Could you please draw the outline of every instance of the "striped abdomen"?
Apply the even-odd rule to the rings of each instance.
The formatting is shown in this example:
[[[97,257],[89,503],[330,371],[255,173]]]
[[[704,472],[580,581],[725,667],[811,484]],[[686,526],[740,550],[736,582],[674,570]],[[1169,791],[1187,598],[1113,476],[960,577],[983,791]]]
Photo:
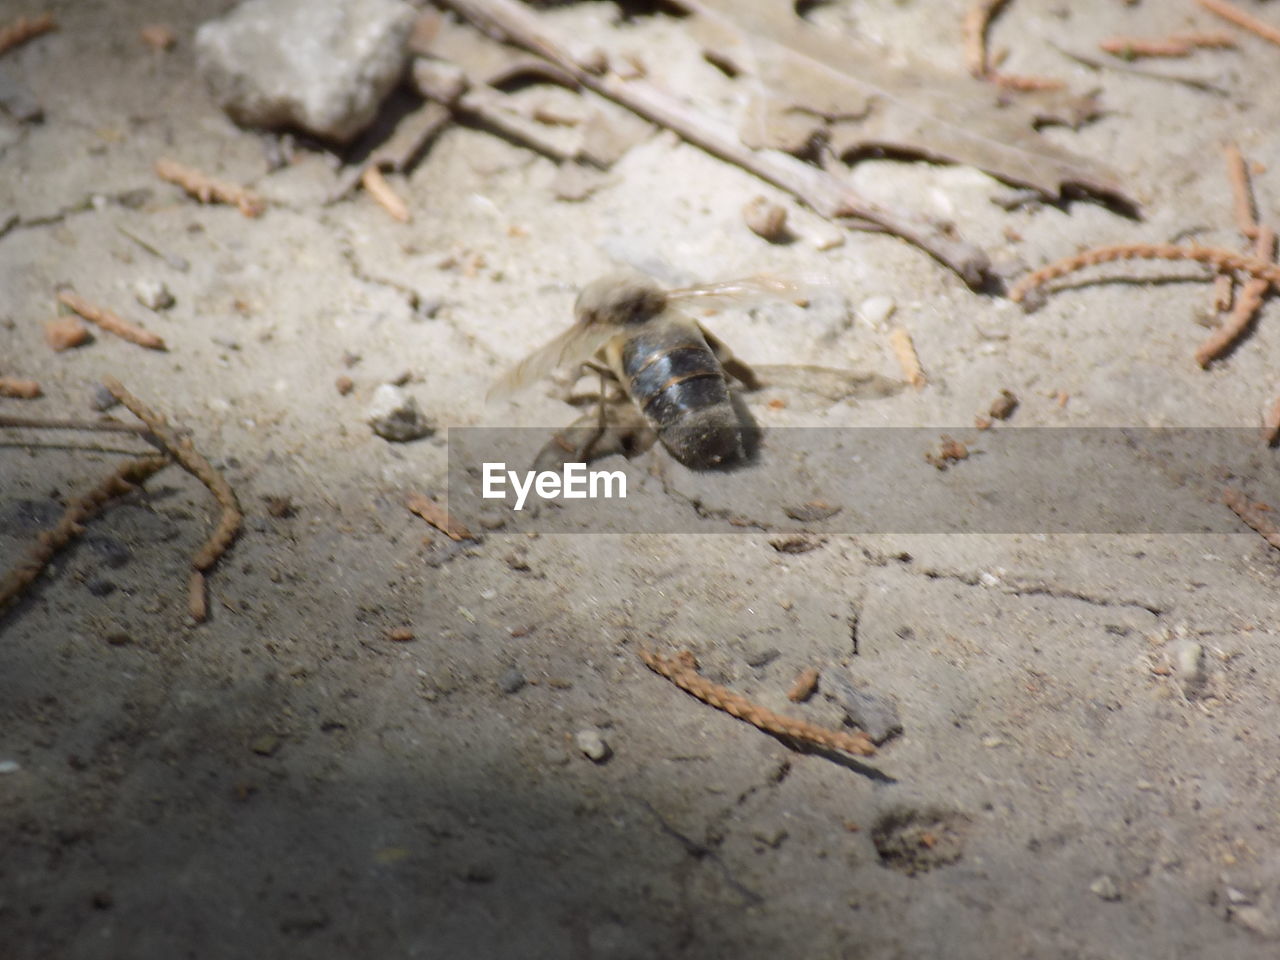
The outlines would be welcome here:
[[[695,325],[656,323],[631,335],[622,343],[619,362],[629,395],[653,426],[664,445],[681,462],[690,467],[703,468],[734,462],[743,456],[742,435],[722,368]]]

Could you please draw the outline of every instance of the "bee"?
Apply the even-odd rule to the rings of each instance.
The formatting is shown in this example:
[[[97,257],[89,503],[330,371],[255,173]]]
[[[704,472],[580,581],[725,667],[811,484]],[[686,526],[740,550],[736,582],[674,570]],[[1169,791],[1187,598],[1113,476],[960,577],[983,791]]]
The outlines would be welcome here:
[[[765,276],[666,290],[642,275],[627,272],[599,278],[583,288],[574,305],[575,324],[528,356],[498,381],[489,397],[509,395],[568,365],[583,365],[617,387],[624,401],[629,401],[675,459],[693,469],[728,467],[747,459],[743,419],[734,404],[730,389],[733,380],[750,391],[762,386],[755,372],[681,307],[704,302],[739,302],[765,297],[797,299],[801,289],[790,281]],[[603,432],[607,422],[603,389],[599,421]]]

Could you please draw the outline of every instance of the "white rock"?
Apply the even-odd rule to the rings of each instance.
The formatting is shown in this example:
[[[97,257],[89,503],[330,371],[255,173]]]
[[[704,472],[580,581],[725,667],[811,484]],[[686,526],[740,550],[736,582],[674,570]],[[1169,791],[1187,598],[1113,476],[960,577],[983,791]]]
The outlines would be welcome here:
[[[12,773],[16,772],[21,769],[18,762],[11,760],[0,761],[0,775]]]
[[[585,729],[578,732],[575,736],[575,742],[580,751],[595,763],[604,763],[612,754],[612,750],[601,734],[596,729]]]
[[[1109,876],[1104,874],[1098,876],[1090,885],[1089,890],[1105,901],[1117,901],[1122,897],[1115,881]]]
[[[324,138],[346,143],[371,123],[381,102],[401,78],[408,58],[407,39],[417,12],[402,0],[247,0],[227,15],[199,27],[195,42],[198,68],[220,106],[239,124],[264,127],[297,126]]]
[[[133,289],[138,302],[149,309],[157,311],[165,310],[174,305],[175,299],[172,293],[164,282],[153,279],[140,279],[134,283]]]
[[[415,398],[401,388],[391,384],[383,384],[376,389],[367,412],[367,419],[376,434],[392,442],[405,442],[421,438],[431,433],[434,429],[421,410]]]
[[[1184,694],[1188,697],[1193,697],[1202,692],[1207,679],[1203,646],[1196,642],[1188,639],[1181,639],[1176,642],[1172,651],[1173,664]]]
[[[858,316],[868,325],[874,329],[880,329],[896,310],[896,303],[891,297],[880,295],[865,298],[858,308]]]

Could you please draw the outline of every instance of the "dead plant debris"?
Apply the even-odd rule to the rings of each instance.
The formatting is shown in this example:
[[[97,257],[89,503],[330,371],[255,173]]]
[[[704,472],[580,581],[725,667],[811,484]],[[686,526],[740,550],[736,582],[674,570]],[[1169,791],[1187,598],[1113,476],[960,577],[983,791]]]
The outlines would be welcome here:
[[[46,13],[33,17],[21,17],[6,26],[0,28],[0,54],[1,54],[43,34],[57,29],[57,24],[53,13]]]
[[[470,530],[463,524],[450,518],[447,509],[425,495],[411,494],[406,498],[405,507],[456,542],[465,539],[476,539]]]
[[[1099,47],[1102,51],[1127,60],[1149,57],[1162,58],[1180,58],[1188,56],[1197,49],[1234,49],[1237,45],[1233,35],[1222,32],[1181,32],[1158,38],[1112,37],[1099,42]]]
[[[713,682],[699,674],[697,660],[690,651],[684,651],[673,658],[667,658],[642,648],[637,654],[650,669],[669,680],[686,692],[708,704],[771,734],[793,742],[800,746],[808,745],[842,751],[859,756],[875,755],[876,749],[867,734],[831,730],[805,721],[784,716],[755,703],[747,698]]]
[[[1252,501],[1241,492],[1233,488],[1227,488],[1223,494],[1223,502],[1243,521],[1260,535],[1270,545],[1280,551],[1280,526],[1266,514],[1274,513],[1271,507],[1263,503]]]
[[[1220,17],[1274,44],[1280,45],[1280,29],[1254,17],[1245,11],[1225,0],[1197,0],[1200,6]]]
[[[244,216],[252,218],[260,216],[266,209],[266,202],[254,192],[244,187],[216,179],[196,169],[166,158],[162,158],[156,161],[154,168],[157,176],[180,187],[203,204],[220,203],[235,206]]]
[[[5,397],[19,399],[35,399],[42,395],[42,388],[37,380],[0,376],[0,397]]]
[[[146,348],[161,351],[167,350],[167,346],[161,337],[124,319],[112,311],[98,306],[70,291],[63,290],[57,296],[59,302],[104,331]],[[62,350],[81,342],[71,328],[57,331],[58,335],[49,339],[55,350]]]

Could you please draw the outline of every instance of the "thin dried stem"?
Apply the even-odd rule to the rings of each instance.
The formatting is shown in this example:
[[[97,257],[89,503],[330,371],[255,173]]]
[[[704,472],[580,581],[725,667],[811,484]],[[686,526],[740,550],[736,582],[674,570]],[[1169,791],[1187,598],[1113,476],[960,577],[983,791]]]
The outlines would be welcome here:
[[[923,388],[927,380],[910,334],[905,328],[897,327],[890,334],[890,344],[898,361],[903,373],[904,380],[910,384],[918,390]]]
[[[410,222],[410,212],[404,201],[396,193],[379,168],[373,164],[366,166],[361,177],[361,183],[367,193],[394,219],[403,223]]]
[[[1243,521],[1260,535],[1274,548],[1280,549],[1280,526],[1264,514],[1271,512],[1271,508],[1264,504],[1250,501],[1243,493],[1233,488],[1227,488],[1223,493],[1223,502]]]
[[[89,492],[71,502],[54,528],[39,534],[26,560],[0,579],[0,608],[4,607],[23,592],[40,574],[55,554],[62,549],[83,531],[83,524],[111,500],[122,497],[136,490],[143,482],[170,462],[169,457],[152,455],[127,462]]]
[[[164,340],[157,335],[125,320],[110,310],[96,306],[83,298],[69,291],[61,291],[58,295],[58,301],[103,330],[146,348],[162,351],[168,350]]]
[[[667,658],[642,648],[637,653],[648,667],[696,698],[768,733],[800,743],[838,750],[861,756],[871,756],[877,751],[870,737],[860,731],[853,733],[832,730],[804,721],[784,716],[768,709],[707,679],[698,673],[696,660],[688,650],[673,658]]]
[[[208,570],[231,544],[239,531],[243,518],[234,492],[227,481],[194,447],[189,438],[180,435],[170,426],[165,418],[152,410],[113,377],[106,377],[103,382],[107,389],[136,416],[146,424],[150,431],[181,466],[200,480],[211,492],[222,508],[220,519],[215,529],[192,560],[193,568],[202,572]]]
[[[1233,199],[1233,211],[1238,227],[1247,239],[1254,239],[1258,228],[1256,210],[1251,181],[1246,163],[1238,145],[1233,142],[1229,142],[1224,145],[1224,154],[1227,166],[1227,174],[1231,186]]]
[[[963,29],[966,65],[973,76],[980,79],[987,77],[990,70],[990,64],[987,43],[987,35],[990,23],[1006,0],[975,0],[966,11],[963,23]]]
[[[1146,57],[1179,58],[1189,56],[1195,49],[1231,49],[1236,47],[1235,39],[1230,34],[1209,32],[1183,32],[1156,39],[1124,37],[1114,37],[1101,41],[1098,47],[1105,52],[1126,59]]]
[[[0,377],[0,397],[5,397],[23,399],[33,399],[41,396],[42,390],[39,382],[34,380],[9,377]]]
[[[1220,17],[1274,44],[1280,45],[1280,29],[1256,18],[1225,0],[1196,0],[1202,7]]]
[[[166,158],[162,158],[156,161],[154,168],[158,177],[179,186],[202,203],[221,203],[236,206],[244,216],[252,218],[261,215],[266,207],[265,201],[254,192],[241,186],[216,179],[200,171]]]
[[[1269,286],[1280,287],[1280,266],[1262,259],[1219,248],[1192,246],[1188,247],[1171,244],[1133,244],[1095,248],[1067,257],[1039,269],[1021,278],[1009,291],[1009,299],[1019,303],[1033,290],[1049,282],[1088,267],[1114,261],[1140,259],[1175,261],[1192,261],[1207,264],[1219,272],[1230,271],[1245,274],[1267,282]]]
[[[1247,330],[1272,283],[1265,279],[1254,277],[1244,283],[1229,319],[1196,350],[1195,361],[1203,368],[1229,350]],[[1272,261],[1275,254],[1276,238],[1274,230],[1267,226],[1259,226],[1256,231],[1254,256],[1261,260]]]
[[[0,29],[0,54],[9,50],[45,33],[57,29],[57,23],[52,13],[46,13],[32,18],[20,17],[12,23]]]

